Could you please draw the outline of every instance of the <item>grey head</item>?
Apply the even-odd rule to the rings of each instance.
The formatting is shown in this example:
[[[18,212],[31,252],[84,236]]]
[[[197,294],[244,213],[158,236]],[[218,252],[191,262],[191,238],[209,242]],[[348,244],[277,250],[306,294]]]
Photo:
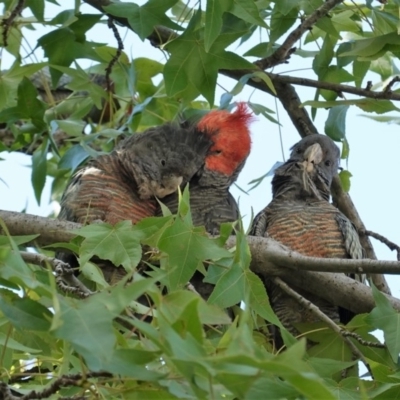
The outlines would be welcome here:
[[[277,169],[272,181],[273,195],[275,197],[280,194],[290,192],[296,195],[309,196],[328,200],[330,196],[330,186],[334,177],[337,173],[339,166],[340,150],[330,138],[326,136],[318,134],[314,134],[305,137],[297,143],[291,148],[290,159]]]
[[[178,187],[188,182],[197,171],[201,168],[205,161],[205,157],[212,143],[210,139],[203,133],[193,128],[185,128],[173,123],[168,123],[157,127],[151,128],[141,133],[133,135],[121,142],[115,150],[117,154],[126,179],[134,179],[138,189],[139,196],[144,200],[153,196],[162,198],[176,191]]]

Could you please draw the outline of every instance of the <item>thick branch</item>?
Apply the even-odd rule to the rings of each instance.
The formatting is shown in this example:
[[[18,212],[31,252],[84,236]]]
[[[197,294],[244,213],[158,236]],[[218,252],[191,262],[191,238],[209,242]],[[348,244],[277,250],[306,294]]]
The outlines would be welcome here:
[[[357,272],[361,271],[374,273],[378,272],[382,273],[388,271],[392,273],[398,272],[400,268],[400,262],[396,261],[328,259],[319,259],[302,256],[295,252],[289,251],[283,246],[270,238],[254,237],[247,237],[252,254],[252,262],[251,269],[255,272],[264,276],[279,276],[288,284],[304,288],[308,291],[336,305],[341,306],[357,314],[370,312],[375,306],[371,289],[367,286],[347,277],[343,274],[327,274],[326,270],[338,271]],[[74,235],[66,231],[81,227],[80,224],[13,212],[0,211],[0,217],[5,221],[11,235],[22,235],[37,234],[41,235],[35,241],[41,245],[47,245],[52,243],[69,241]],[[400,312],[400,300],[387,295],[394,308]],[[234,246],[237,238],[231,237],[227,243],[228,247]],[[311,272],[304,269],[321,269],[326,272]]]
[[[370,312],[375,306],[371,288],[361,283],[342,274],[328,274],[325,272],[315,272],[297,269],[295,274],[292,268],[309,265],[316,265],[317,261],[323,266],[325,262],[335,264],[348,263],[349,267],[360,260],[316,259],[310,257],[300,256],[297,253],[289,251],[285,252],[285,247],[269,238],[255,237],[248,237],[248,241],[252,255],[251,270],[256,273],[267,277],[272,275],[281,277],[285,282],[296,287],[300,287],[322,298],[335,305],[340,306],[357,314]],[[393,307],[400,312],[400,300],[389,295],[386,295]],[[227,243],[228,247],[232,247],[235,243],[236,237],[230,237]],[[361,260],[371,266],[375,261],[379,263],[383,261],[372,260]],[[396,263],[399,265],[397,261],[389,261],[390,264]]]
[[[339,4],[343,2],[343,0],[327,0],[323,5],[318,8],[308,17],[294,30],[290,33],[282,45],[270,56],[260,60],[256,62],[257,66],[264,70],[264,69],[269,68],[282,63],[286,61],[290,57],[290,53],[294,45],[301,37],[305,32],[312,28],[312,27],[319,19],[323,17],[332,9]]]
[[[60,242],[68,242],[77,235],[67,232],[78,228],[79,229],[82,225],[72,222],[46,218],[34,215],[1,210],[0,213],[0,218],[4,221],[8,228],[11,235],[16,236],[34,234],[39,234],[40,236],[33,241],[41,246],[47,245]]]

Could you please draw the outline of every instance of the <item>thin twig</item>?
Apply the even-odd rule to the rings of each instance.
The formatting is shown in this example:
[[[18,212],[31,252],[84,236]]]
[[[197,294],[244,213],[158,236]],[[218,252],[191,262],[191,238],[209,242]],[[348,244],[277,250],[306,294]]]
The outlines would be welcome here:
[[[400,77],[399,76],[395,76],[386,86],[383,91],[386,93],[390,93],[392,92],[392,88],[395,83],[400,81]]]
[[[266,73],[271,79],[273,83],[278,82],[322,89],[330,90],[343,97],[343,93],[348,93],[357,95],[363,97],[377,99],[381,99],[400,100],[400,94],[394,93],[390,90],[386,88],[391,84],[400,80],[400,77],[396,80],[394,79],[383,91],[374,91],[370,90],[373,84],[367,85],[366,89],[358,88],[353,86],[322,81],[279,74]]]
[[[85,298],[93,294],[74,274],[74,270],[70,266],[70,265],[56,258],[43,255],[43,254],[21,251],[20,255],[26,262],[44,267],[49,264],[56,275],[56,281],[58,286],[65,292],[76,295],[81,298]]]
[[[12,25],[12,24],[18,15],[20,15],[24,7],[25,0],[18,0],[18,2],[14,9],[12,11],[9,17],[3,20],[1,26],[2,24],[3,30],[2,35],[3,39],[3,43],[4,47],[8,47],[8,33]]]
[[[386,345],[379,342],[375,342],[369,341],[364,340],[361,336],[354,332],[352,332],[342,329],[342,335],[348,337],[354,338],[356,340],[362,345],[367,347],[382,348],[386,348]]]
[[[187,282],[184,288],[189,291],[190,291],[195,294],[199,296],[200,296],[200,295],[195,288],[190,282]]]
[[[85,374],[80,373],[76,374],[64,375],[55,380],[49,387],[41,391],[36,391],[34,390],[25,395],[21,396],[14,396],[11,389],[4,383],[0,381],[0,392],[3,396],[4,400],[27,400],[42,399],[47,398],[56,393],[57,393],[60,388],[72,386],[85,387],[88,378],[112,378],[113,375],[107,372],[89,372]],[[80,397],[72,397],[72,399],[77,399]]]
[[[348,345],[352,352],[354,356],[358,358],[363,362],[371,376],[373,379],[373,374],[371,369],[367,361],[363,355],[357,347],[351,342],[347,336],[343,334],[344,329],[338,326],[335,322],[322,312],[319,308],[292,289],[284,282],[280,278],[276,277],[272,279],[274,283],[279,287],[287,294],[298,302],[302,306],[313,313],[318,319],[325,323],[345,341]]]
[[[115,38],[116,38],[118,46],[115,54],[110,61],[106,69],[105,68],[106,74],[107,90],[110,94],[112,91],[112,84],[110,79],[110,75],[113,67],[118,60],[124,48],[122,39],[113,21],[113,17],[109,17],[108,20],[108,26],[113,32]]]
[[[385,237],[379,234],[369,230],[365,230],[365,234],[378,240],[383,243],[392,251],[394,251],[394,249],[397,253],[397,260],[400,261],[400,246],[389,240]]]
[[[311,14],[294,30],[289,34],[282,45],[271,55],[256,62],[256,65],[263,70],[270,68],[276,65],[286,62],[290,56],[293,46],[301,37],[308,30],[321,18],[328,14],[329,11],[345,0],[327,0]]]

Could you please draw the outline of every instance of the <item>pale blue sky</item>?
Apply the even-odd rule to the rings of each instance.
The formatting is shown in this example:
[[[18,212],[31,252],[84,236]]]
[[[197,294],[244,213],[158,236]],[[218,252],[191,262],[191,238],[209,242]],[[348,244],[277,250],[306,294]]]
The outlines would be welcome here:
[[[400,169],[400,126],[393,124],[384,124],[362,117],[363,112],[352,105],[347,115],[347,136],[351,150],[347,169],[353,174],[350,194],[367,228],[377,232],[400,244],[400,214],[398,210],[400,191],[398,173]],[[282,127],[280,131],[278,126],[260,117],[251,125],[253,146],[251,153],[237,183],[244,190],[249,190],[248,182],[266,173],[276,161],[282,161],[280,134],[282,138],[286,158],[289,153],[289,148],[300,138],[285,111],[273,97],[246,87],[234,100],[247,101],[251,95],[251,101],[261,104],[273,110],[277,110]],[[41,208],[36,204],[30,182],[30,158],[21,154],[0,153],[0,157],[6,159],[0,162],[0,177],[8,186],[0,181],[0,209],[20,211],[26,207],[28,212],[46,216],[53,210],[49,202],[51,180],[47,181],[42,197]],[[249,223],[252,207],[255,214],[271,201],[270,178],[266,178],[260,186],[245,195],[236,188],[232,188],[232,192],[239,201],[241,212],[245,218],[245,225]],[[126,54],[133,57],[149,57],[161,61],[165,59],[163,53],[151,46],[149,42],[141,42],[131,31],[118,27],[124,42]],[[273,72],[298,71],[289,73],[292,75],[316,79],[313,72],[310,68],[311,60],[293,56],[289,64],[278,66]],[[109,30],[105,26],[100,29],[96,27],[89,32],[88,39],[99,42],[108,42],[115,47],[115,42]],[[379,259],[395,260],[395,254],[379,243],[373,242]],[[73,8],[74,0],[63,0],[63,7],[50,6],[47,16],[52,17],[63,9]],[[389,284],[395,296],[399,297],[400,283],[400,276],[387,276]],[[37,38],[46,33],[42,26],[37,26],[37,32],[29,31],[29,41],[31,49],[35,47]],[[314,89],[296,87],[302,101],[314,99]],[[319,109],[315,124],[323,134],[327,111]],[[219,83],[226,89],[231,90],[236,82],[228,78],[220,77]],[[2,64],[1,68],[6,69],[13,60],[4,50],[1,54]],[[371,80],[377,84],[380,79],[378,75],[370,73],[364,81]],[[42,54],[38,49],[35,53],[37,59],[27,58],[26,62],[41,61]],[[252,44],[237,48],[237,53],[243,54],[244,50],[256,44],[255,39]],[[86,5],[84,9],[93,14],[97,11]],[[223,91],[220,87],[217,92],[216,104]],[[88,67],[91,63],[80,61],[82,67]],[[341,166],[346,167],[345,160]]]

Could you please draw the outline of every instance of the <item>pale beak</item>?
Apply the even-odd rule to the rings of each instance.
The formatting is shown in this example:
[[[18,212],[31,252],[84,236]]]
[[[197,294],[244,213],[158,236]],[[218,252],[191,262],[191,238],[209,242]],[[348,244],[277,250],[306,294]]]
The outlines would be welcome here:
[[[172,175],[169,179],[165,179],[164,181],[164,185],[161,187],[156,187],[155,192],[156,193],[154,193],[157,197],[162,198],[176,191],[183,181],[183,177],[181,176]]]
[[[302,163],[303,166],[305,170],[309,173],[314,170],[315,165],[319,164],[322,161],[323,157],[323,152],[321,147],[320,144],[316,143],[306,149],[304,153],[304,159],[305,159]]]

